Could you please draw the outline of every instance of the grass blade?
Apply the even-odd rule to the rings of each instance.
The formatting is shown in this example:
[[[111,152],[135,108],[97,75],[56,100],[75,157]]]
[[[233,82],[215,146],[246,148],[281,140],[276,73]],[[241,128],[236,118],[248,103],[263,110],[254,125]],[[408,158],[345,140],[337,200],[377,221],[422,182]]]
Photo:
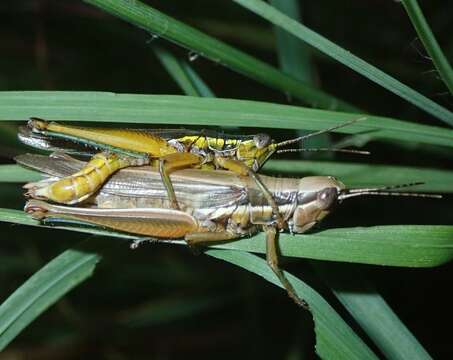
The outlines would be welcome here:
[[[199,76],[185,61],[181,61],[181,66],[184,71],[185,71],[187,76],[193,84],[197,91],[198,95],[198,96],[205,97],[216,97],[212,90],[209,87]]]
[[[423,225],[393,225],[387,226],[361,227],[328,229],[305,235],[280,234],[280,247],[282,256],[300,257],[314,259],[380,265],[412,267],[428,267],[437,266],[449,262],[453,257],[453,226]],[[252,252],[265,253],[265,238],[263,234],[259,234],[251,238],[217,246],[221,248],[247,251]]]
[[[51,120],[64,120],[81,121],[171,124],[222,126],[226,123],[230,126],[248,126],[290,129],[320,130],[357,118],[358,114],[332,112],[293,106],[251,101],[214,98],[204,98],[168,95],[144,95],[118,94],[102,92],[18,92],[0,92],[0,120],[26,120],[32,116],[40,117]],[[338,132],[353,134],[366,132],[376,139],[390,139],[399,141],[403,140],[438,145],[453,146],[453,131],[438,127],[416,124],[388,118],[366,115],[366,120],[337,130]]]
[[[43,312],[73,288],[91,276],[107,245],[112,246],[111,242],[107,244],[105,239],[90,239],[64,252],[51,261],[31,277],[21,286],[5,301],[0,305],[0,351],[4,349],[19,333]]]
[[[155,47],[154,50],[156,54],[170,75],[180,87],[184,94],[190,96],[215,97],[214,93],[212,91],[189,65],[184,61],[175,57],[173,54],[159,47]]]
[[[47,227],[41,225],[40,221],[34,219],[22,211],[11,209],[0,208],[0,221],[23,225],[55,229],[62,230],[74,231],[82,233],[97,235],[102,236],[107,236],[111,237],[132,240],[139,240],[144,238],[138,236],[115,232],[110,231],[98,228],[81,227],[57,226]]]
[[[247,54],[170,17],[139,1],[117,0],[83,0],[86,2],[139,27],[157,36],[170,40],[194,52],[215,62],[226,66],[257,81],[300,99],[307,103],[320,108],[356,112],[357,108],[324,92],[299,81],[291,76],[284,74],[275,68]]]
[[[0,182],[7,183],[17,183],[15,182],[22,183],[26,182],[39,181],[44,177],[38,172],[24,168],[20,166],[12,164],[13,165],[0,165]]]
[[[306,44],[300,41],[295,37],[279,27],[273,26],[276,37],[277,52],[281,70],[312,85],[317,86],[316,82],[317,76],[315,69],[312,63],[311,50]],[[295,0],[269,0],[270,4],[281,11],[288,16],[297,21],[300,21],[300,10],[299,1]],[[305,143],[309,147],[318,148],[331,147],[330,136],[327,132],[310,139]],[[299,131],[297,136],[303,136],[307,132]],[[325,158],[334,155],[325,153]]]
[[[314,47],[326,55],[331,57],[393,93],[399,96],[449,125],[453,126],[453,113],[429,99],[392,77],[320,35],[303,25],[280,12],[262,0],[233,0],[237,3],[267,20],[273,24],[279,26],[298,38],[303,41]]]
[[[404,7],[418,35],[435,66],[441,78],[445,83],[451,94],[453,94],[453,71],[447,59],[441,49],[429,26],[417,1],[418,0],[400,0]]]
[[[191,96],[199,96],[198,92],[191,80],[187,75],[186,71],[182,67],[182,65],[180,61],[167,51],[165,49],[158,47],[153,47],[154,52],[164,67],[171,75],[171,76],[177,83],[186,95]]]
[[[388,359],[432,359],[426,351],[409,330],[402,322],[378,292],[368,282],[364,274],[364,268],[350,265],[344,266],[341,264],[313,262],[316,269],[323,277],[327,283],[333,290],[336,296],[358,323],[365,331],[371,339],[379,348],[384,356]]]
[[[302,298],[306,300],[309,305],[315,323],[316,345],[316,352],[321,358],[328,359],[375,359],[376,357],[373,353],[322,297],[311,288],[300,280],[286,272],[286,276],[293,286],[297,294]],[[264,260],[254,255],[247,253],[234,251],[216,250],[208,250],[206,253],[211,256],[226,261],[243,268],[260,276],[277,286],[282,287],[281,283],[272,272]]]
[[[328,229],[305,235],[280,234],[280,248],[282,256],[296,257],[323,260],[406,267],[431,267],[441,265],[453,259],[453,226],[439,225],[392,225],[388,226],[361,227]],[[263,233],[259,233],[249,238],[244,238],[230,243],[220,244],[212,247],[218,248],[237,250],[260,253],[265,253],[265,237]],[[0,221],[18,224],[45,227],[22,211],[7,209],[0,209]],[[51,229],[59,229],[134,240],[144,239],[141,237],[97,228],[60,226],[52,226]],[[166,241],[173,244],[185,244],[183,240]]]
[[[334,175],[349,187],[362,187],[401,184],[417,181],[426,183],[415,187],[410,191],[425,192],[444,193],[449,193],[453,192],[453,171],[429,168],[385,165],[350,163],[327,161],[298,161],[274,160],[267,163],[263,169],[282,176],[287,174],[293,176],[298,175],[302,176],[315,175],[319,175],[330,176]]]
[[[277,52],[279,59],[280,67],[283,72],[291,75],[300,80],[310,84],[314,84],[313,68],[311,60],[311,52],[307,45],[303,43],[296,38],[279,27],[275,25],[274,30],[276,37]],[[300,9],[299,2],[295,0],[270,0],[270,4],[288,16],[297,21],[300,21]]]

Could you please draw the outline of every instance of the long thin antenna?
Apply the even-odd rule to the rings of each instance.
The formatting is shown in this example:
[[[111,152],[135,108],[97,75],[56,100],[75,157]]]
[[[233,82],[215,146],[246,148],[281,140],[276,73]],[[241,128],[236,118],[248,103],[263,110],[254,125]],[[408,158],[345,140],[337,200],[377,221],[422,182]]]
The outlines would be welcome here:
[[[318,135],[325,133],[330,132],[337,129],[348,126],[359,121],[362,121],[368,118],[366,117],[359,117],[361,118],[354,119],[344,123],[325,129],[320,130],[300,137],[284,141],[276,144],[277,148],[289,145],[309,138]]]
[[[398,185],[381,187],[373,188],[364,188],[344,190],[344,192],[339,195],[338,199],[342,200],[353,197],[360,196],[368,195],[377,196],[404,196],[411,197],[434,198],[442,198],[442,196],[438,194],[414,193],[407,192],[389,191],[390,190],[425,184],[422,182],[414,182],[412,183],[402,184]]]
[[[301,152],[310,152],[327,151],[344,153],[348,153],[364,155],[370,155],[370,152],[366,151],[357,150],[351,149],[328,148],[327,148],[303,148],[299,149],[287,149],[277,150],[276,153],[280,154],[280,153]]]
[[[400,184],[394,185],[377,187],[373,188],[364,188],[350,189],[349,188],[348,193],[354,193],[366,191],[378,191],[393,190],[401,188],[411,187],[414,186],[422,185],[425,183],[423,182],[412,182],[410,183]]]

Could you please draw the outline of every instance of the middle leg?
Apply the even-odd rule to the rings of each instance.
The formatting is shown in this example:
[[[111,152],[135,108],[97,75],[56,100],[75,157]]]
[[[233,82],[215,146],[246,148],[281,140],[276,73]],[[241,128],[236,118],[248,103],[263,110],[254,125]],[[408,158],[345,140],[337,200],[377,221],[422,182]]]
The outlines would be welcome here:
[[[201,165],[203,159],[199,156],[191,153],[180,152],[182,153],[175,153],[163,156],[159,160],[159,171],[164,185],[167,191],[170,203],[172,208],[178,210],[180,209],[179,205],[177,201],[173,185],[169,176],[171,172],[181,169],[193,167]]]

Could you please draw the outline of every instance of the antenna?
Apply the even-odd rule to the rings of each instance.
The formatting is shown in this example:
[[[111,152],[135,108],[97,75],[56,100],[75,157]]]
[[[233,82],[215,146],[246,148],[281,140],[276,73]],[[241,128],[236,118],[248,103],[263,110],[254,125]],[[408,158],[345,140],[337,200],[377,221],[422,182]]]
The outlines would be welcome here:
[[[357,150],[351,149],[328,148],[327,148],[303,148],[299,149],[287,149],[277,150],[276,153],[278,154],[282,153],[299,152],[310,152],[327,151],[344,153],[348,153],[364,155],[370,155],[370,152],[366,151]]]
[[[320,130],[303,136],[288,140],[281,142],[276,144],[277,148],[289,145],[309,138],[321,134],[330,132],[334,130],[348,126],[359,121],[362,121],[367,119],[367,117],[359,117],[361,118],[354,119],[338,125],[325,129]]]
[[[347,189],[340,193],[338,199],[342,200],[353,197],[360,196],[368,195],[379,196],[404,196],[411,197],[434,198],[442,198],[442,196],[438,194],[414,193],[406,192],[388,191],[396,189],[408,187],[425,184],[422,182],[412,182],[414,183],[401,184],[397,185],[380,187],[372,188],[367,188]]]

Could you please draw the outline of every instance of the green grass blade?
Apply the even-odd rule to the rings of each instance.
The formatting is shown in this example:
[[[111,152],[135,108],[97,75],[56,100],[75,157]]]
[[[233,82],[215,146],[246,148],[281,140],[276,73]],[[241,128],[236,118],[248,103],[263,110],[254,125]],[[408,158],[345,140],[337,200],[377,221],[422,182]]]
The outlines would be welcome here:
[[[305,102],[319,108],[356,112],[357,108],[322,91],[312,87],[288,75],[284,74],[275,68],[243,52],[174,19],[139,1],[117,0],[83,0],[86,2],[139,27],[157,36],[170,40],[194,52],[215,62],[226,66],[257,81],[300,99]]]
[[[158,47],[153,47],[154,52],[164,67],[171,75],[171,76],[177,83],[186,95],[193,96],[200,96],[198,91],[193,84],[191,78],[188,77],[186,71],[182,67],[180,61],[167,51],[165,49]]]
[[[278,26],[327,55],[331,57],[393,93],[399,96],[423,110],[448,124],[453,126],[453,113],[429,99],[392,77],[320,35],[303,25],[280,12],[262,0],[233,0],[237,3],[267,20],[273,24]]]
[[[99,262],[105,249],[108,244],[105,239],[90,239],[64,252],[51,261],[31,277],[21,286],[5,301],[0,305],[0,351],[6,347],[19,333],[43,312],[73,288],[91,276],[97,263]]]
[[[0,165],[0,182],[7,183],[9,182],[14,183],[18,182],[21,183],[27,182],[38,181],[44,177],[40,173],[32,170],[27,169],[17,165]]]
[[[323,277],[334,292],[337,297],[380,350],[386,359],[432,359],[426,351],[409,330],[402,322],[374,287],[369,284],[364,274],[364,270],[362,267],[344,266],[340,264],[315,262],[314,265],[316,269]]]
[[[314,84],[313,68],[311,60],[311,52],[307,45],[303,43],[296,38],[279,27],[275,26],[274,31],[276,36],[277,54],[278,54],[280,67],[283,72],[291,75],[300,80],[310,84]],[[270,0],[269,3],[283,13],[295,20],[300,22],[300,10],[299,1],[295,0]]]
[[[0,208],[0,221],[23,225],[55,229],[62,230],[74,231],[82,233],[117,238],[125,239],[134,241],[135,240],[139,240],[144,238],[138,236],[122,233],[114,232],[98,228],[59,226],[55,226],[47,227],[41,225],[40,221],[34,219],[22,211],[11,209]]]
[[[154,51],[170,75],[180,87],[184,94],[190,96],[215,97],[214,93],[212,91],[189,65],[184,61],[177,58],[171,53],[160,47],[155,47]]]
[[[420,181],[426,183],[412,188],[411,191],[424,192],[445,193],[449,193],[453,192],[453,171],[419,167],[398,166],[367,164],[351,163],[327,161],[302,161],[274,160],[264,165],[264,172],[269,171],[280,175],[281,176],[287,174],[293,177],[296,175],[302,176],[315,175],[335,176],[343,182],[349,187],[364,187],[402,184]]]
[[[310,84],[317,86],[316,82],[317,76],[315,69],[312,63],[311,55],[311,49],[304,43],[300,41],[295,37],[277,26],[273,26],[276,37],[277,52],[279,59],[280,67],[282,71]],[[300,21],[300,10],[299,1],[295,0],[270,0],[269,3],[296,21]],[[331,147],[330,134],[326,133],[317,136],[307,140],[304,146],[316,148],[322,148]],[[325,153],[324,158],[333,157],[334,153]],[[297,136],[303,136],[307,132],[299,131]]]
[[[318,77],[315,72],[315,68],[312,62],[311,50],[308,45],[300,41],[295,37],[279,27],[273,26],[276,37],[277,51],[279,58],[280,67],[283,71],[311,84],[318,87],[317,81]],[[301,22],[301,11],[300,7],[304,4],[296,0],[269,0],[270,4],[281,11],[288,16],[297,21]],[[305,144],[307,147],[320,148],[326,148],[331,146],[330,134],[326,133],[309,139]],[[335,155],[332,153],[324,153],[323,158],[331,158]],[[308,133],[300,130],[297,136],[302,136]]]
[[[392,225],[388,226],[341,228],[324,230],[304,235],[280,234],[280,249],[283,256],[306,258],[323,260],[406,267],[432,267],[446,263],[453,259],[453,226],[439,225]],[[215,248],[229,249],[260,253],[265,253],[265,237],[263,232],[249,238],[245,238],[229,243],[216,245]],[[0,209],[0,221],[33,226],[41,226],[37,221],[21,211],[9,209]],[[139,236],[93,228],[53,226],[52,229],[60,229],[133,240],[144,239]],[[184,244],[184,241],[167,241],[176,244]]]
[[[394,225],[384,226],[341,228],[323,230],[305,235],[280,234],[280,249],[283,256],[299,257],[322,260],[362,263],[366,264],[413,267],[428,267],[437,266],[449,262],[453,257],[453,226],[435,225]],[[259,234],[248,239],[242,239],[235,242],[220,245],[215,247],[253,252],[265,253],[265,238],[263,234]]]
[[[199,96],[204,97],[216,97],[214,93],[209,87],[199,76],[185,61],[181,61],[181,66],[184,71],[185,71],[187,76],[193,84],[197,91]]]
[[[453,70],[441,49],[425,18],[417,0],[399,0],[403,5],[418,35],[435,66],[441,78],[448,88],[451,94],[453,94]]]
[[[114,122],[199,125],[240,126],[271,127],[269,128],[318,130],[358,118],[358,114],[342,113],[292,106],[252,101],[167,95],[144,95],[118,94],[102,92],[18,92],[0,92],[0,120],[26,120],[32,116],[55,120]],[[453,146],[453,130],[438,127],[416,124],[388,118],[366,115],[367,119],[337,130],[338,132],[353,134],[366,131],[376,139],[402,140],[436,145]]]
[[[375,359],[376,357],[373,353],[322,297],[305,283],[288,273],[286,273],[286,277],[292,284],[297,294],[309,304],[315,325],[316,345],[316,351],[319,356],[324,359]],[[214,250],[208,250],[206,253],[211,256],[226,261],[243,268],[260,276],[277,286],[282,287],[281,283],[272,272],[266,262],[262,259],[254,255],[247,253],[234,251]]]

